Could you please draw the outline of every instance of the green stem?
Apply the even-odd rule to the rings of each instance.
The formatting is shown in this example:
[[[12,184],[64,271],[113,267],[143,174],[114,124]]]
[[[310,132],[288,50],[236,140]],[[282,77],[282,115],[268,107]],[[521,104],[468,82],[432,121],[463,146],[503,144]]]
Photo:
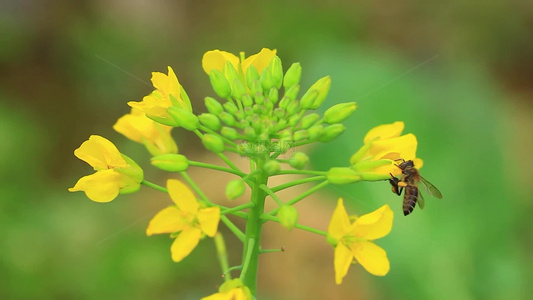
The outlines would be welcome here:
[[[243,281],[244,285],[250,288],[251,293],[254,295],[256,294],[255,290],[256,286],[256,282],[254,282],[254,291],[250,286],[250,285],[245,282],[245,279],[251,277],[249,274],[249,270],[253,268],[252,263],[258,260],[258,256],[260,252],[258,244],[254,238],[248,238],[245,244],[249,246],[243,256],[243,269],[240,276],[241,281]],[[254,249],[257,248],[257,255],[254,255]],[[257,273],[257,269],[254,270],[256,271],[252,270],[252,275],[254,275],[253,273]],[[257,274],[255,274],[255,278]]]
[[[256,179],[252,185],[252,189],[251,202],[255,204],[254,206],[249,209],[245,232],[246,238],[243,250],[243,271],[240,277],[244,285],[248,287],[254,296],[256,293],[257,282],[258,260],[260,249],[260,242],[262,226],[263,223],[261,217],[264,211],[264,205],[266,196],[266,192],[259,187],[262,185],[266,185],[268,181],[268,177],[265,173],[261,172],[256,175]],[[261,160],[257,162],[257,169],[261,170],[265,161]]]
[[[260,185],[260,188],[264,191],[280,206],[282,206],[284,204],[279,198],[268,186],[264,185]]]
[[[283,247],[282,248],[274,249],[268,249],[260,250],[260,254],[268,253],[279,252],[283,252],[286,250]]]
[[[214,237],[215,246],[217,251],[217,255],[219,262],[221,266],[222,272],[224,279],[224,281],[228,281],[232,279],[231,275],[228,271],[229,267],[228,259],[228,255],[226,249],[224,238],[220,232],[217,232],[217,233]]]
[[[303,170],[281,170],[275,174],[273,175],[281,175],[294,174],[309,175],[322,176],[326,176],[327,172],[321,171]]]
[[[168,190],[165,188],[156,184],[150,182],[145,180],[144,180],[140,183],[147,186],[163,192],[166,193],[168,193]]]
[[[317,234],[325,236],[327,236],[327,232],[321,230],[315,229],[315,228],[299,224],[297,224],[293,227],[303,230]],[[268,214],[264,214],[260,217],[264,220],[267,220],[272,221],[277,223],[281,223],[281,221],[279,219],[279,218],[272,216]]]
[[[242,172],[236,165],[223,154],[221,153],[217,153],[218,156],[232,169],[238,172]]]
[[[220,220],[225,224],[240,241],[244,243],[245,241],[245,234],[235,225],[227,218],[227,216],[222,215],[221,217],[220,215]]]
[[[227,269],[226,272],[227,273],[228,273],[235,270],[240,270],[242,269],[242,265],[237,265],[239,266],[234,266]],[[224,275],[226,275],[225,273]]]
[[[288,188],[298,185],[310,182],[323,180],[327,177],[323,176],[318,176],[314,177],[311,177],[297,180],[289,182],[270,188],[273,192],[277,192],[282,190]]]
[[[326,180],[303,193],[294,198],[290,200],[285,204],[289,205],[293,205],[308,196],[327,185],[328,181]],[[276,215],[280,208],[279,206],[267,214],[274,216]]]
[[[216,170],[233,174],[243,177],[247,175],[246,173],[236,170],[216,165],[200,162],[199,162],[188,160],[189,165],[192,166],[200,167],[205,168]]]
[[[225,209],[221,211],[221,215],[225,215],[225,214],[237,212],[242,210],[245,209],[255,206],[255,204],[251,202],[247,203],[245,203],[245,204],[230,208]]]

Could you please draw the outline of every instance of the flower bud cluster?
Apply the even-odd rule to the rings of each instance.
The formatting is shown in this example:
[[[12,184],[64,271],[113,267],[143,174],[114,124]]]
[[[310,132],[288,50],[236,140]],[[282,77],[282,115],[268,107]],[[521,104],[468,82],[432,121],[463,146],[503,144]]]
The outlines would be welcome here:
[[[222,103],[211,97],[205,97],[205,105],[208,112],[198,116],[200,129],[210,133],[217,132],[228,141],[220,140],[215,141],[212,137],[204,138],[204,145],[211,151],[222,151],[224,141],[234,143],[238,152],[242,155],[254,159],[260,157],[267,159],[272,153],[283,154],[295,146],[318,142],[330,142],[344,132],[345,128],[341,123],[349,117],[357,108],[354,102],[337,104],[327,109],[323,116],[311,111],[320,108],[330,90],[331,80],[329,76],[319,79],[306,91],[300,96],[300,81],[302,69],[299,63],[294,63],[284,74],[281,59],[273,54],[269,63],[259,67],[253,64],[240,64],[236,66],[228,60],[221,69],[211,69],[208,74],[215,93],[228,102]],[[307,162],[308,158],[298,153],[298,156],[288,161],[293,168],[302,169]],[[269,172],[279,169],[269,164]],[[186,119],[183,115],[180,119]]]

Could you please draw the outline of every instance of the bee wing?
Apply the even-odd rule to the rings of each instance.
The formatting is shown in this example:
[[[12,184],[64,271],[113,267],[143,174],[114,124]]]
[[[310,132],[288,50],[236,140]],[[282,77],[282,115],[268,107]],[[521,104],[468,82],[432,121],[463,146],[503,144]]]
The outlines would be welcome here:
[[[425,206],[425,201],[419,189],[417,202],[420,209],[423,209]]]
[[[442,196],[441,192],[432,184],[424,178],[421,175],[420,177],[420,181],[422,184],[420,185],[424,186],[425,190],[432,196],[440,199]]]

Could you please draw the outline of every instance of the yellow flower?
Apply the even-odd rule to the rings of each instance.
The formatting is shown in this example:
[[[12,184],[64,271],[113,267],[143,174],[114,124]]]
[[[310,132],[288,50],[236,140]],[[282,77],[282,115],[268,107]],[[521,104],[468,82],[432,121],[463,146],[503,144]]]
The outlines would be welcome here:
[[[172,129],[172,127],[160,124],[148,118],[140,109],[132,108],[130,114],[126,114],[117,121],[113,127],[117,131],[133,141],[144,144],[150,153],[155,156],[171,153],[177,153],[178,149],[177,146],[170,133]]]
[[[120,194],[131,193],[138,190],[143,179],[143,171],[135,162],[126,156],[120,153],[114,144],[108,140],[98,135],[92,135],[89,139],[83,143],[79,148],[74,151],[75,156],[91,165],[96,172],[94,174],[82,177],[69,191],[84,191],[88,198],[97,202],[110,202]]]
[[[129,106],[136,108],[144,112],[148,116],[165,120],[172,120],[172,117],[167,114],[167,108],[174,106],[192,112],[192,107],[190,101],[184,92],[172,68],[169,65],[168,70],[168,75],[158,72],[152,72],[152,76],[151,80],[153,85],[156,89],[150,94],[144,97],[141,102],[136,102],[132,101],[128,102]]]
[[[404,122],[395,122],[391,124],[380,125],[370,130],[366,135],[364,139],[364,146],[356,153],[351,157],[350,162],[355,169],[359,171],[388,175],[390,173],[397,176],[401,173],[400,169],[394,165],[394,161],[400,159],[409,160],[413,160],[416,167],[418,168],[422,167],[423,161],[416,157],[417,141],[416,136],[409,134],[401,135],[404,128]],[[370,171],[368,168],[365,170],[366,167],[370,167]]]
[[[207,297],[202,298],[201,300],[252,300],[252,296],[250,291],[248,287],[244,286],[240,279],[234,279],[223,283],[219,289],[219,292],[214,294]]]
[[[259,74],[268,66],[276,54],[276,50],[272,50],[264,47],[259,53],[252,55],[241,61],[238,57],[231,53],[218,50],[207,51],[202,58],[202,65],[205,72],[209,75],[212,69],[216,69],[222,72],[223,68],[228,60],[240,74],[246,75],[247,70],[250,65],[254,66]]]
[[[352,224],[344,207],[342,199],[339,199],[328,228],[328,241],[336,245],[335,248],[334,258],[335,280],[337,284],[341,284],[342,280],[345,276],[354,258],[360,264],[371,274],[379,276],[383,276],[388,273],[390,266],[386,253],[383,249],[372,242],[373,240],[378,239],[388,234],[392,227],[393,213],[389,206],[385,205],[373,212],[357,218]]]
[[[194,195],[187,186],[178,180],[170,179],[167,182],[167,187],[169,194],[175,205],[164,209],[154,216],[147,227],[146,234],[149,236],[153,234],[175,233],[179,232],[171,247],[171,253],[173,261],[178,262],[191,253],[198,243],[203,233],[212,238],[216,234],[218,225],[220,218],[220,207],[214,207],[202,208]]]

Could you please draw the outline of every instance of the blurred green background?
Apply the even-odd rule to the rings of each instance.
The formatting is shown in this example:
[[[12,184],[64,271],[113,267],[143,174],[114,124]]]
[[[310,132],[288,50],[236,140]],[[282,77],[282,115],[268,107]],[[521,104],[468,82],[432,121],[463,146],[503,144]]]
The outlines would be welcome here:
[[[1,299],[196,299],[214,292],[221,277],[212,242],[205,239],[191,256],[179,264],[171,263],[169,252],[171,240],[164,236],[146,237],[144,231],[151,216],[170,203],[168,198],[145,189],[135,195],[123,196],[106,205],[89,201],[83,193],[67,193],[79,177],[92,173],[89,166],[75,158],[72,151],[92,134],[104,135],[142,166],[148,166],[149,157],[143,148],[111,130],[116,119],[129,111],[126,101],[139,101],[152,90],[149,73],[172,66],[190,96],[196,112],[204,112],[203,96],[214,96],[200,63],[204,51],[215,49],[254,54],[264,47],[276,48],[286,68],[293,62],[301,62],[304,72],[302,83],[304,89],[321,76],[332,75],[332,86],[327,105],[355,100],[360,108],[346,124],[349,129],[335,142],[310,148],[314,169],[347,165],[350,155],[361,146],[363,135],[374,126],[400,120],[406,123],[405,132],[415,133],[419,140],[418,156],[426,161],[421,173],[441,190],[445,199],[426,198],[426,209],[403,218],[400,199],[391,193],[387,182],[367,183],[332,188],[298,205],[303,223],[326,229],[337,198],[343,196],[350,212],[363,214],[389,202],[396,216],[392,233],[377,242],[387,250],[392,271],[384,278],[373,277],[354,265],[340,287],[333,280],[333,251],[323,238],[299,231],[288,233],[275,224],[265,227],[265,248],[286,245],[287,252],[262,256],[258,299],[526,299],[531,295],[533,236],[532,172],[533,126],[533,17],[531,4],[524,1],[361,1],[219,1],[4,1],[0,5],[0,173]],[[175,129],[180,152],[197,159],[208,157],[195,137]],[[227,177],[196,172],[192,174],[215,200],[222,194]],[[239,264],[241,248],[234,239],[228,238],[232,264]],[[166,175],[148,168],[146,178],[163,184]]]

